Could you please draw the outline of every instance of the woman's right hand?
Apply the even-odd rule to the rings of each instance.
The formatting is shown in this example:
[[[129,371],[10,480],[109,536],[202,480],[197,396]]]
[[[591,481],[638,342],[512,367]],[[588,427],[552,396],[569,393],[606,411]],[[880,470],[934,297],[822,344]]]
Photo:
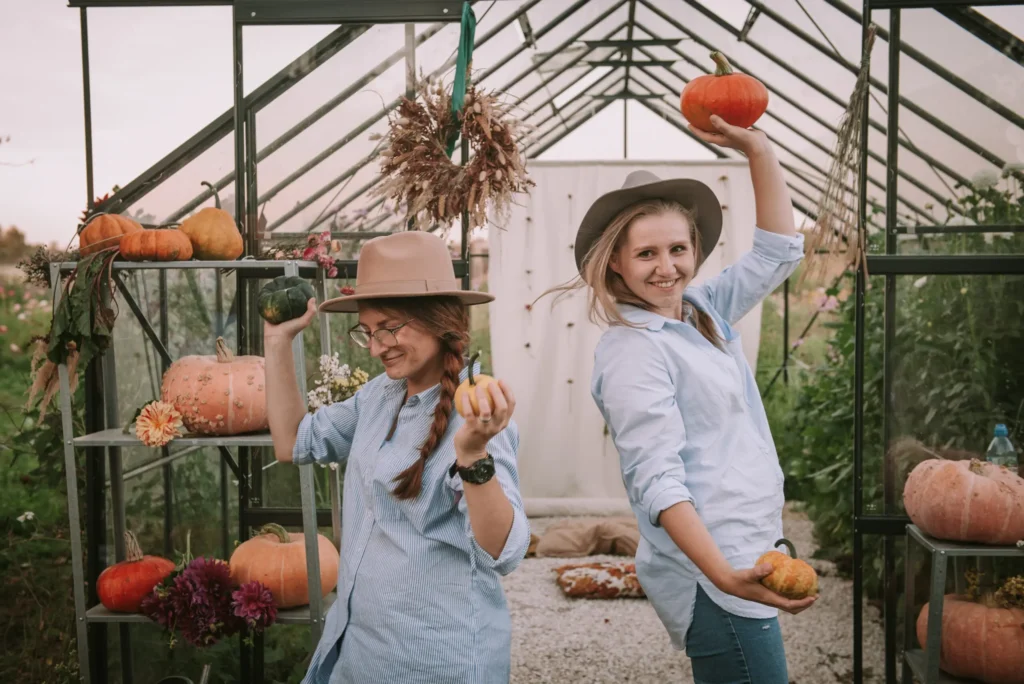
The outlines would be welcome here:
[[[310,298],[307,304],[307,311],[301,316],[275,325],[264,321],[264,340],[265,344],[270,341],[290,344],[293,339],[312,322],[318,311],[315,298]]]
[[[760,580],[773,572],[772,564],[762,563],[761,565],[742,570],[733,570],[726,575],[719,588],[723,591],[739,598],[764,604],[792,614],[796,614],[808,608],[817,600],[817,595],[798,600],[789,599],[778,594],[761,584]]]

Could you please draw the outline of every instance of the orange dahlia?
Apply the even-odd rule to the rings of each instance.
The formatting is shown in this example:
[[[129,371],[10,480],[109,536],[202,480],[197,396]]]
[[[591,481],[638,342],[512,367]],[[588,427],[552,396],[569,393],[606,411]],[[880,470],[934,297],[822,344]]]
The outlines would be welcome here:
[[[153,401],[143,408],[136,421],[136,433],[138,437],[146,446],[155,447],[164,446],[174,438],[182,434],[182,417],[178,410],[171,404],[163,401]]]

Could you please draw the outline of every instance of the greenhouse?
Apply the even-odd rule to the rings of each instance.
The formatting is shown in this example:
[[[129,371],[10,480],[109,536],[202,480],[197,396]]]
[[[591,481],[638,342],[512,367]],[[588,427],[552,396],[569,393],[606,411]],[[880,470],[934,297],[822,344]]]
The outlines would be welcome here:
[[[1024,179],[1024,5],[930,0],[295,0],[66,0],[80,30],[86,209],[67,223],[66,243],[27,255],[7,296],[0,285],[0,329],[18,328],[21,292],[45,301],[17,356],[0,356],[19,379],[0,393],[12,423],[0,430],[5,487],[39,488],[16,496],[0,518],[11,544],[1,562],[11,592],[1,672],[26,682],[327,682],[325,662],[350,681],[555,682],[699,682],[701,630],[677,638],[669,612],[683,611],[700,625],[701,597],[730,596],[675,534],[666,509],[638,515],[684,485],[641,455],[671,443],[652,416],[680,407],[691,510],[710,522],[719,508],[761,512],[782,526],[772,575],[810,586],[779,595],[811,607],[777,611],[783,670],[791,682],[1024,682]],[[692,289],[752,276],[754,259],[793,261],[757,302],[721,294],[738,313],[724,326],[729,372],[719,377],[710,345],[673,395],[618,396],[647,366],[609,351],[608,321],[594,320],[586,288],[548,295],[587,270],[585,231],[611,190],[625,193],[637,175],[696,181],[716,202],[685,215],[698,250]],[[456,348],[463,375],[439,375],[451,420],[416,411],[412,377],[399,414],[372,403],[414,353],[387,355],[409,332],[394,315],[367,324],[365,299],[380,296],[374,266],[410,299],[441,293],[467,303],[468,345]],[[358,401],[364,407],[342,451],[378,439],[382,455],[420,425],[452,459],[442,467],[424,451],[410,501],[381,489],[379,465],[317,455],[323,430],[342,436]],[[444,388],[488,394],[501,423],[500,378],[516,429],[484,443],[501,476],[507,447],[514,477],[490,488],[461,466],[464,430],[487,432],[490,415]],[[733,463],[729,445],[763,443],[719,410],[730,406],[770,427],[769,466],[722,467],[759,487],[720,485],[702,499],[704,460]],[[172,83],[233,105],[213,113],[174,145],[165,145],[147,116],[199,118],[163,88]],[[753,139],[770,147],[796,235],[764,235],[780,214],[765,199],[770,178]],[[182,56],[126,58],[115,45],[124,30],[141,39],[173,32]],[[701,576],[695,606],[668,599],[662,574],[673,554],[673,572]],[[277,359],[292,360],[303,408],[289,424],[284,400]],[[483,491],[509,505],[496,553],[489,551]],[[268,335],[302,318],[308,298],[330,303],[284,346]],[[396,593],[409,613],[368,617],[380,586]],[[738,120],[732,138],[696,126],[695,111]],[[478,642],[458,648],[444,629],[476,620]],[[778,508],[716,497],[760,497],[778,470]],[[458,585],[444,563],[457,556],[483,587]],[[113,160],[133,145],[144,166],[127,178]],[[724,435],[690,461],[704,421]],[[605,272],[632,289],[628,268],[614,253]],[[202,72],[189,41],[224,59]],[[447,250],[440,275],[426,275],[435,241]],[[474,603],[477,590],[507,600],[504,612]],[[450,493],[448,518],[416,517]],[[396,235],[432,235],[401,257]],[[394,655],[392,670],[359,662],[382,651]],[[32,563],[48,564],[44,608]],[[466,539],[449,547],[443,525],[465,526]],[[691,406],[685,386],[693,379],[710,383]],[[749,367],[751,395],[728,395]],[[422,587],[397,572],[422,563]],[[707,527],[724,551],[727,526]],[[29,552],[53,536],[62,550]],[[755,671],[768,655],[744,653]]]

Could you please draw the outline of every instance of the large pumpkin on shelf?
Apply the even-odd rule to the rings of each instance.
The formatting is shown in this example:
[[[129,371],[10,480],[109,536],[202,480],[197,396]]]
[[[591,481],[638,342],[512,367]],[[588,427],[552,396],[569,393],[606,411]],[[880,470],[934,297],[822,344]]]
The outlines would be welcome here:
[[[710,55],[717,66],[715,73],[698,76],[686,84],[681,94],[680,103],[681,114],[696,128],[710,132],[717,131],[709,118],[715,113],[729,124],[743,128],[749,128],[764,114],[768,105],[768,90],[760,81],[751,76],[735,72],[723,54],[716,51]]]
[[[141,224],[126,216],[104,213],[92,217],[78,235],[79,241],[79,252],[82,257],[103,249],[120,246],[123,237],[130,234],[145,230]]]
[[[991,684],[1024,684],[1024,609],[1000,607],[987,597],[978,602],[963,596],[947,595],[944,599],[942,618],[940,658],[940,668],[952,675]],[[923,648],[927,649],[928,604],[926,603],[919,614],[916,624],[916,634]]]
[[[203,182],[214,194],[215,206],[204,208],[181,223],[180,229],[191,241],[195,258],[199,260],[229,261],[234,260],[241,256],[244,250],[243,239],[232,216],[222,208],[216,188],[209,183]]]
[[[191,259],[193,255],[192,244],[186,235],[176,228],[156,228],[134,232],[121,238],[120,251],[122,257],[129,261],[185,261]]]
[[[182,423],[188,432],[203,435],[232,435],[266,430],[268,426],[265,381],[264,358],[259,356],[234,356],[222,338],[216,338],[216,355],[196,355],[183,357],[172,364],[163,376],[161,391],[161,399],[174,405],[182,416]]]
[[[921,530],[938,539],[973,542],[995,545],[1011,545],[1024,538],[1024,480],[1010,469],[975,459],[959,461],[928,458],[914,467],[907,479],[904,488],[904,506],[909,517]]]
[[[276,605],[280,608],[289,608],[309,604],[309,588],[304,534],[300,533],[289,533],[279,525],[271,523],[264,526],[256,536],[240,544],[232,554],[229,563],[232,581],[237,584],[242,584],[255,580],[262,582],[272,592]],[[339,552],[325,536],[317,534],[319,554],[321,596],[326,596],[336,587],[339,561]]]
[[[144,555],[134,535],[130,532],[124,532],[127,552],[125,560],[103,569],[97,580],[96,591],[102,605],[112,612],[127,613],[138,613],[143,600],[161,582],[171,574],[176,565],[171,561],[160,556]]]

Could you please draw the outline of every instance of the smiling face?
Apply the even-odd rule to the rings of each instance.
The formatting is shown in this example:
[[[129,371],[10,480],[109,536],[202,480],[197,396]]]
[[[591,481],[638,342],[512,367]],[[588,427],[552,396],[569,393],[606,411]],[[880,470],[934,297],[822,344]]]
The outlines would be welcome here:
[[[621,277],[624,284],[633,294],[647,303],[654,312],[675,319],[681,318],[683,290],[696,274],[697,267],[696,250],[692,239],[693,227],[686,217],[674,210],[660,213],[641,215],[631,222],[610,259],[609,268]]]
[[[407,315],[361,306],[359,314],[359,327],[369,333],[377,332],[376,337],[371,336],[369,349],[372,356],[380,359],[389,378],[396,380],[405,378],[409,385],[410,394],[414,394],[435,384],[441,375],[441,341],[437,336],[426,331]],[[393,335],[381,331],[400,327]],[[385,342],[378,341],[377,337],[383,338]]]

